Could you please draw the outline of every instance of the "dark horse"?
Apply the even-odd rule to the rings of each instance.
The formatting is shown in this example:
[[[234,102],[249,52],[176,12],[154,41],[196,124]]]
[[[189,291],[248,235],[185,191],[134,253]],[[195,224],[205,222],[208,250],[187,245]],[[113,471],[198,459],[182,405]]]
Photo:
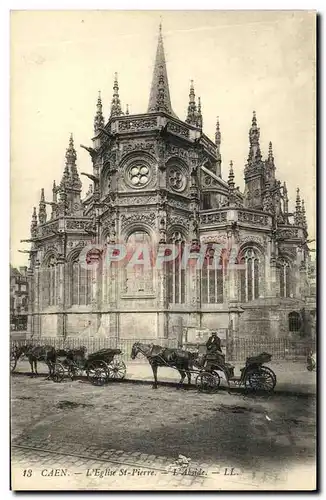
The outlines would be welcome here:
[[[49,372],[47,379],[49,379],[53,376],[55,369],[55,365],[57,356],[56,351],[54,347],[49,345],[45,345],[43,346],[35,346],[30,348],[26,354],[28,358],[31,368],[32,373],[32,377],[38,374],[37,369],[37,362],[42,361],[48,366]]]
[[[29,351],[33,346],[30,344],[26,344],[28,345],[23,345],[17,346],[19,345],[14,345],[11,350],[10,357],[10,364],[12,373],[15,369],[17,365],[18,360],[23,356],[26,356]]]
[[[139,353],[143,354],[147,359],[152,368],[154,379],[153,389],[157,389],[157,371],[159,366],[173,367],[177,369],[181,376],[180,384],[182,384],[186,375],[188,379],[188,386],[191,382],[191,373],[190,371],[197,356],[197,354],[179,349],[167,348],[158,345],[150,344],[145,344],[137,342],[132,346],[131,357],[134,360]]]

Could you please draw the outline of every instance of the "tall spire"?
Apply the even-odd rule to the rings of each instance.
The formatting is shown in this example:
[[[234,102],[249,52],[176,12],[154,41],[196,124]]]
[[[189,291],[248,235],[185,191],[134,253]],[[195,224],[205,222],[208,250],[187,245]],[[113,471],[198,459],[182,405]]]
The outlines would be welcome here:
[[[114,80],[113,93],[113,97],[111,103],[111,110],[110,117],[119,116],[123,114],[121,106],[121,104],[119,96],[118,75],[119,74],[115,73]]]
[[[44,192],[44,188],[42,188],[41,191],[41,195],[39,205],[39,211],[38,215],[39,221],[40,224],[44,224],[47,220],[47,216],[45,199]]]
[[[170,97],[168,80],[162,34],[162,26],[160,23],[159,28],[159,34],[156,55],[153,73],[151,88],[147,113],[156,112],[164,112],[176,117],[175,113],[173,112]]]
[[[33,210],[32,218],[31,223],[30,229],[31,237],[36,237],[37,233],[37,224],[38,226],[37,218],[36,207],[34,207]]]
[[[73,134],[71,134],[70,137],[69,141],[69,145],[66,151],[66,165],[68,168],[69,175],[71,180],[71,187],[74,189],[80,190],[82,186],[77,169],[76,162],[77,156],[76,151],[74,147]]]
[[[98,96],[96,108],[96,114],[94,120],[94,132],[96,135],[99,129],[99,128],[104,127],[104,119],[102,111],[102,106],[101,93],[99,90],[98,95]]]
[[[197,108],[195,100],[195,97],[194,84],[192,79],[190,83],[189,101],[188,108],[187,117],[185,121],[190,124],[196,126],[197,122]]]
[[[260,130],[257,125],[256,111],[253,111],[252,125],[249,131],[249,143],[250,143],[248,159],[248,166],[251,166],[260,162],[262,157],[261,153],[259,140],[260,138]]]

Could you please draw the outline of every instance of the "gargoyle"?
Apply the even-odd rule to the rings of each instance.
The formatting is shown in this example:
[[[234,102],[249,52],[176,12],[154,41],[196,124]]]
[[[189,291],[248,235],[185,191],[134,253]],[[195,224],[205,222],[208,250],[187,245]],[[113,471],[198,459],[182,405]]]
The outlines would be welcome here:
[[[84,149],[89,152],[90,155],[93,159],[96,156],[97,152],[94,148],[88,147],[81,144],[80,143],[80,147]]]
[[[99,177],[96,176],[91,174],[82,172],[81,175],[83,175],[87,177],[95,183],[93,184],[98,184],[99,182]]]
[[[112,139],[114,136],[114,135],[108,132],[105,128],[99,127],[99,129],[98,130],[102,132],[108,137]]]

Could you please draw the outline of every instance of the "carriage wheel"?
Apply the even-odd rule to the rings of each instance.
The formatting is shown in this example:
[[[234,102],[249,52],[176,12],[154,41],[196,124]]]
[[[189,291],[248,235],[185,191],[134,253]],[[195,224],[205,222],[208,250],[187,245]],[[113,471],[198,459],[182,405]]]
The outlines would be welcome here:
[[[10,368],[11,372],[15,372],[14,371],[17,365],[17,358],[15,356],[11,356],[10,361]]]
[[[273,389],[276,385],[277,379],[276,375],[273,370],[266,366],[263,366],[262,368],[270,373],[272,377],[274,380],[274,385]]]
[[[276,376],[274,372],[270,369],[266,367],[261,367],[253,371],[249,372],[246,378],[245,385],[248,388],[255,391],[262,391],[271,392],[275,388],[276,382]]]
[[[54,366],[54,371],[52,377],[53,381],[57,383],[60,383],[63,379],[65,374],[65,370],[63,365],[62,364],[57,362]]]
[[[202,372],[197,376],[196,381],[196,385],[200,391],[209,393],[213,392],[217,390],[220,384],[220,377],[218,373],[216,372],[212,373],[208,372]]]
[[[109,377],[109,372],[108,365],[104,362],[101,361],[99,362],[89,364],[86,371],[88,380],[94,385],[99,386],[103,386],[108,381]]]
[[[113,360],[109,365],[109,377],[112,379],[119,379],[121,380],[125,378],[126,372],[126,366],[124,362],[120,360]]]
[[[79,371],[78,369],[79,368],[74,365],[69,365],[67,373],[68,375],[71,379],[72,380],[77,376]]]

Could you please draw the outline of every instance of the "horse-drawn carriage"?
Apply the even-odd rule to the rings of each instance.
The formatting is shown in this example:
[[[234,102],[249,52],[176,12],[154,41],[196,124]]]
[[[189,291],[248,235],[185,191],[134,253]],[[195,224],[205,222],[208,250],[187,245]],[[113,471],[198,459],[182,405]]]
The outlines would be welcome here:
[[[240,375],[236,376],[234,373],[234,366],[229,363],[226,363],[223,355],[210,356],[206,354],[206,347],[201,345],[198,351],[198,357],[195,364],[199,367],[200,371],[196,379],[196,386],[201,390],[207,392],[213,392],[219,388],[221,380],[222,373],[230,388],[230,382],[238,386],[244,386],[246,389],[254,391],[263,391],[270,392],[276,387],[276,376],[272,369],[263,364],[271,361],[272,356],[265,352],[253,357],[247,357],[245,367],[240,369]]]
[[[140,353],[147,358],[153,370],[154,382],[153,388],[157,388],[157,371],[158,367],[163,367],[172,368],[178,370],[181,376],[180,384],[183,384],[186,374],[188,378],[188,383],[190,386],[192,374],[196,376],[196,385],[200,391],[211,392],[215,391],[219,388],[221,380],[222,373],[229,387],[231,382],[238,386],[243,385],[247,390],[258,391],[271,391],[275,388],[276,382],[276,375],[270,368],[263,365],[271,360],[272,356],[266,352],[254,357],[247,358],[245,366],[240,371],[240,376],[235,376],[234,371],[234,366],[225,362],[225,356],[221,353],[210,354],[205,345],[199,346],[191,352],[186,350],[167,348],[152,344],[143,344],[137,341],[133,346],[131,356],[133,360]]]
[[[67,351],[62,350],[57,352],[57,357],[52,378],[56,382],[60,382],[64,379],[65,375],[69,376],[72,381],[76,376],[81,375],[85,372],[89,381],[94,385],[103,385],[111,379],[118,380],[122,380],[126,374],[126,367],[123,361],[114,357],[121,354],[121,350],[117,349],[102,349],[86,356],[86,348],[83,347],[78,349],[74,349]]]
[[[111,379],[120,380],[124,378],[126,373],[126,367],[124,362],[120,359],[114,358],[122,353],[120,349],[103,349],[86,356],[86,347],[81,347],[74,349],[57,349],[51,345],[40,345],[24,344],[12,346],[10,354],[10,366],[11,372],[15,371],[18,361],[27,358],[31,366],[31,372],[32,376],[38,374],[37,369],[37,362],[43,362],[48,366],[49,372],[49,378],[57,382],[61,382],[66,375],[73,379],[77,376],[85,372],[89,381],[94,385],[102,385]]]

